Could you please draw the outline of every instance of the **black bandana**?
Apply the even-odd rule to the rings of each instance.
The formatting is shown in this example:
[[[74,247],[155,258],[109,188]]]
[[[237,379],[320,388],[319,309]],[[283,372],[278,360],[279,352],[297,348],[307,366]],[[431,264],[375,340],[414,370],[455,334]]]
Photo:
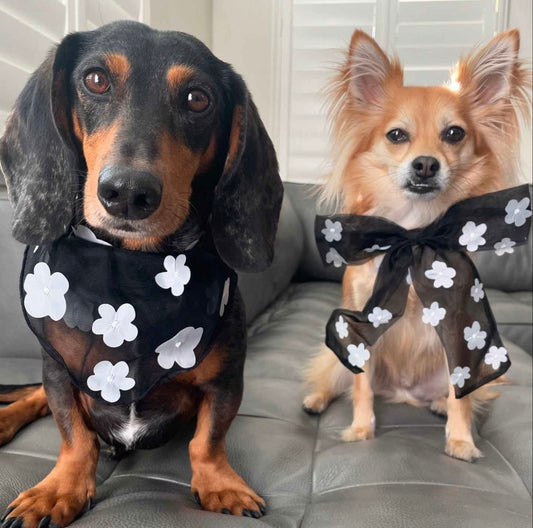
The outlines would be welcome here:
[[[227,304],[231,302],[237,280],[236,274],[222,262],[219,257],[203,248],[200,243],[178,255],[157,254],[115,248],[99,240],[83,226],[77,234],[87,238],[64,237],[49,245],[26,248],[21,278],[21,297],[26,320],[48,353],[66,367],[74,384],[89,395],[106,403],[130,404],[141,399],[155,386],[170,376],[192,369],[199,365],[211,349]],[[53,345],[54,339],[61,339],[61,355]],[[58,333],[56,325],[49,325],[50,319],[65,325]]]
[[[357,374],[371,355],[366,347],[371,345],[403,315],[411,283],[423,305],[422,321],[435,328],[445,349],[456,396],[460,398],[501,375],[510,367],[510,361],[497,330],[496,324],[477,271],[467,252],[492,249],[500,256],[513,252],[513,248],[526,242],[530,231],[531,217],[529,186],[524,185],[455,203],[440,219],[423,228],[407,230],[383,218],[357,215],[316,216],[315,234],[319,251],[325,262],[336,267],[361,263],[376,255],[383,255],[372,294],[362,311],[337,309],[332,312],[326,328],[326,343],[336,354],[344,365]]]

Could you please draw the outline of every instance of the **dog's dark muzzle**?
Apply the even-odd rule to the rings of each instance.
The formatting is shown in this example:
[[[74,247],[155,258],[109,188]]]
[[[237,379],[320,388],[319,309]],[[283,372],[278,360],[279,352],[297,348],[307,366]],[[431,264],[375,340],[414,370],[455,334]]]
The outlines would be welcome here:
[[[158,178],[149,172],[117,167],[107,167],[100,174],[97,193],[100,201],[109,214],[118,218],[130,220],[141,220],[146,218],[156,211],[160,204],[162,195],[162,185]]]

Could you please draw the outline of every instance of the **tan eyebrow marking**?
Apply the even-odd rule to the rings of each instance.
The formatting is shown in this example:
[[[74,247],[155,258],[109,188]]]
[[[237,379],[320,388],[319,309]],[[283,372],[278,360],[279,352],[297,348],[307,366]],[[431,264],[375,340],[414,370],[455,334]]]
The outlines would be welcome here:
[[[189,78],[193,75],[194,71],[191,67],[182,65],[172,65],[167,71],[167,81],[171,89],[175,89],[185,82]]]
[[[123,84],[130,75],[131,68],[129,60],[123,55],[114,53],[110,53],[105,55],[106,64],[111,74],[115,77]]]

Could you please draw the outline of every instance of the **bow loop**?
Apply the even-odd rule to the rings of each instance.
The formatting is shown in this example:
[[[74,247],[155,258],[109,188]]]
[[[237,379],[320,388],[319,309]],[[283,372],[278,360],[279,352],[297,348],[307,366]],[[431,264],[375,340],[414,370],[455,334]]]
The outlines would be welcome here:
[[[326,327],[326,343],[349,369],[359,373],[371,354],[366,347],[371,347],[383,333],[402,317],[406,305],[409,288],[412,283],[423,306],[421,317],[423,323],[435,328],[445,349],[456,396],[461,397],[503,374],[510,366],[478,273],[467,253],[482,250],[494,250],[498,257],[513,252],[515,247],[527,242],[531,225],[531,201],[528,184],[455,203],[442,217],[425,227],[409,230],[383,218],[358,215],[317,216],[315,223],[317,246],[326,263],[340,268],[343,264],[360,264],[379,255],[383,256],[371,296],[362,311],[334,310]]]

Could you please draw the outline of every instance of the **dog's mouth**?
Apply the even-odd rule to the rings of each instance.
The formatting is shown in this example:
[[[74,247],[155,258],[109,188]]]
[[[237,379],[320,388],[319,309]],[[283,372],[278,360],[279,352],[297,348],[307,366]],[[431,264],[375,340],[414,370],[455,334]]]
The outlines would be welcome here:
[[[121,240],[126,238],[130,239],[143,238],[149,237],[151,234],[146,228],[146,226],[136,225],[142,223],[115,219],[108,220],[94,224],[88,221],[87,224],[92,231],[100,238],[114,245],[117,240]]]
[[[407,194],[418,198],[423,197],[427,199],[431,199],[432,198],[439,194],[442,189],[440,185],[437,182],[409,180],[404,187]]]

